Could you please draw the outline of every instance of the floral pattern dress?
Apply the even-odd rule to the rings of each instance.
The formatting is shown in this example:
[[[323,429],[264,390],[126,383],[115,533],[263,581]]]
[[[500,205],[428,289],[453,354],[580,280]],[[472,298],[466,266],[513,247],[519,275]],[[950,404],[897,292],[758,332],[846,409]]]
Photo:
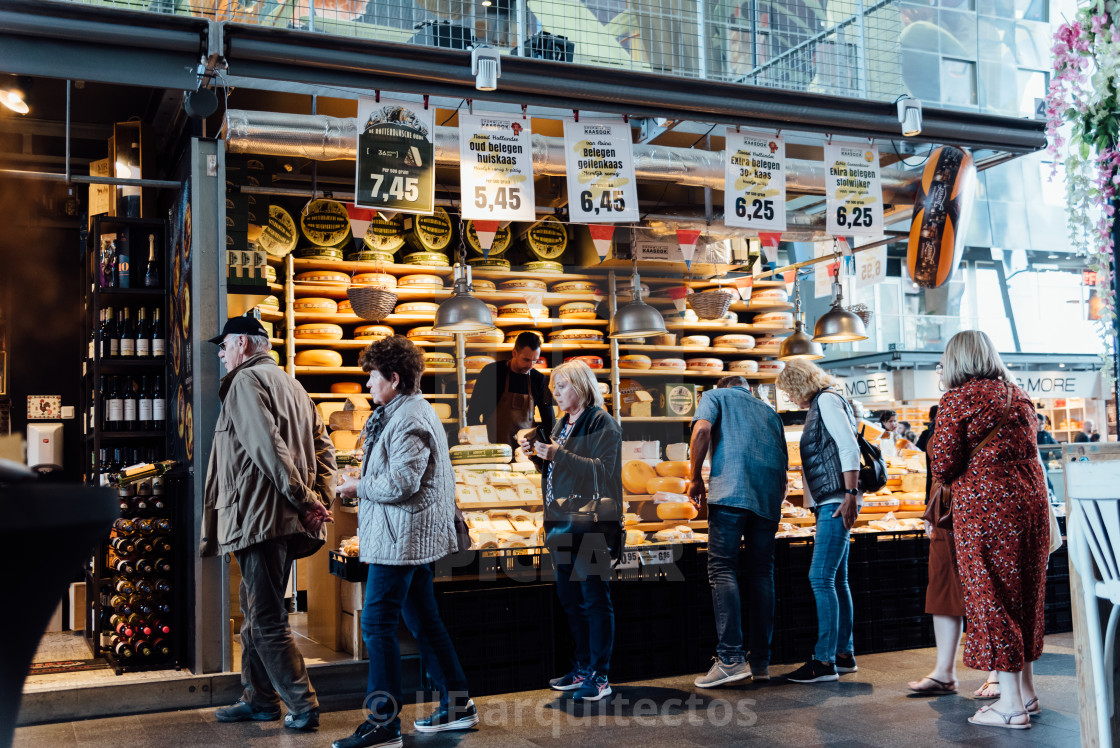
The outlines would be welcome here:
[[[1013,384],[1009,419],[969,463],[968,455],[989,433],[1003,413],[1008,385],[1000,380],[972,379],[942,396],[929,452],[933,476],[944,483],[952,482],[954,526],[957,561],[964,593],[968,634],[964,655],[965,665],[978,670],[1021,671],[1025,663],[1037,660],[1042,653],[1044,630],[1044,596],[1049,543],[1049,520],[1045,479],[1036,446],[1036,409],[1027,395]]]

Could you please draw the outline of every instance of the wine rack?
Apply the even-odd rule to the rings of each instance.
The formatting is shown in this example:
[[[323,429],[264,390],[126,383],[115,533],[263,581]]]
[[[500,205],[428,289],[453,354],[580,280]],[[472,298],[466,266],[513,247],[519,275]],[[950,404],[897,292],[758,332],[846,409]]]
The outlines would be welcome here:
[[[168,226],[163,220],[94,216],[84,247],[82,280],[83,344],[88,346],[83,364],[82,409],[85,483],[107,485],[109,476],[132,464],[163,461],[171,452],[166,403],[169,313],[168,280],[171,274],[167,244]],[[174,472],[118,487],[122,512],[109,535],[93,549],[87,573],[86,639],[94,656],[104,657],[116,672],[179,667],[182,660],[182,615],[185,608],[184,529],[191,525],[183,513],[182,480]]]

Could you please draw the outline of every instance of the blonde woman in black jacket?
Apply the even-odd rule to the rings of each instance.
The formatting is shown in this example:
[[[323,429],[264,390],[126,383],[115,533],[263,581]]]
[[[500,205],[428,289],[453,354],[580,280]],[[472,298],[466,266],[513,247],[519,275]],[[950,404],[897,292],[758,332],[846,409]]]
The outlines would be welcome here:
[[[573,692],[576,700],[597,701],[611,694],[608,675],[614,632],[614,617],[608,581],[613,558],[621,553],[624,537],[621,518],[599,522],[591,532],[572,533],[563,516],[549,511],[555,499],[576,496],[588,498],[597,493],[621,502],[621,427],[603,408],[603,398],[592,370],[580,361],[563,363],[552,372],[550,383],[555,403],[566,413],[555,427],[550,442],[521,440],[521,447],[541,469],[545,511],[546,542],[555,565],[557,594],[566,613],[575,648],[573,671],[549,682],[552,689]]]

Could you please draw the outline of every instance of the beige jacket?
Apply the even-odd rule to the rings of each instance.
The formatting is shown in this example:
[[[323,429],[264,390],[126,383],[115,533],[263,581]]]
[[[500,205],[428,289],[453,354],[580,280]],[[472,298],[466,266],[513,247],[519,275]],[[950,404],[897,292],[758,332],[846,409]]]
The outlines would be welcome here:
[[[219,392],[222,402],[207,470],[200,549],[200,555],[208,556],[236,551],[273,538],[296,535],[301,541],[295,551],[297,558],[316,552],[325,543],[325,529],[312,536],[299,520],[299,508],[307,502],[321,501],[329,506],[334,500],[335,452],[322,421],[303,386],[283,371],[267,353],[253,356],[223,378]]]

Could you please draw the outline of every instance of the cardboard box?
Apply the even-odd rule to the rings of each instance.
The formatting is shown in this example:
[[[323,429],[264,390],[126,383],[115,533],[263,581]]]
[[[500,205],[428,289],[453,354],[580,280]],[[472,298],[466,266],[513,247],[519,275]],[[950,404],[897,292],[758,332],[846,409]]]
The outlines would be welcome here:
[[[112,185],[100,184],[91,184],[88,189],[88,195],[89,215],[91,219],[96,215],[103,214],[111,216],[116,216],[116,205],[114,197],[114,189]],[[113,177],[113,161],[109,158],[89,162],[89,175],[99,177]]]

